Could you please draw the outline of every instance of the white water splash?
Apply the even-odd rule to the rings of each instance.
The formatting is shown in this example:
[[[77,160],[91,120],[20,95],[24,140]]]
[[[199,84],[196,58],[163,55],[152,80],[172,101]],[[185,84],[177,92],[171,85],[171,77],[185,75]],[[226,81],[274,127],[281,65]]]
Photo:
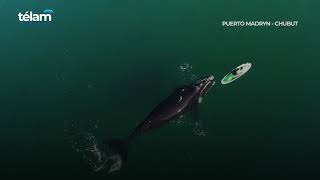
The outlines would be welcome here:
[[[191,64],[187,62],[185,62],[179,65],[179,69],[183,72],[190,72],[192,69],[193,68]]]
[[[183,62],[185,63],[180,64],[178,68],[178,70],[180,74],[181,77],[182,75],[182,79],[185,81],[195,80],[197,77],[197,75],[193,73],[193,65],[192,67],[191,63],[187,62]]]
[[[205,136],[209,133],[208,132],[207,128],[202,125],[201,122],[196,122],[193,130],[194,134],[198,136]]]
[[[91,133],[85,132],[87,133],[82,133],[74,137],[72,141],[72,148],[81,155],[85,162],[87,162],[89,166],[93,171],[98,172],[103,172],[112,173],[120,170],[123,164],[121,159],[119,155],[117,154],[112,153],[108,148],[108,147],[103,146],[99,143],[98,142],[95,136]]]
[[[114,153],[106,146],[101,143],[96,137],[94,132],[99,128],[100,120],[95,119],[91,119],[84,123],[85,128],[80,128],[84,126],[81,122],[73,120],[67,122],[67,127],[65,128],[66,138],[71,144],[72,147],[80,156],[89,167],[91,169],[96,172],[100,172],[111,173],[115,172],[121,169],[123,163],[119,155]]]
[[[112,157],[111,155],[108,159],[108,160],[112,161],[112,165],[111,166],[109,169],[108,173],[112,173],[120,170],[122,166],[122,161],[120,156],[118,155],[114,155]]]
[[[208,134],[208,130],[207,127],[205,127],[201,121],[195,122],[190,121],[186,118],[184,117],[186,116],[182,115],[180,117],[173,121],[171,122],[174,124],[178,126],[187,126],[192,127],[192,132],[193,130],[194,135],[199,136],[206,136]]]

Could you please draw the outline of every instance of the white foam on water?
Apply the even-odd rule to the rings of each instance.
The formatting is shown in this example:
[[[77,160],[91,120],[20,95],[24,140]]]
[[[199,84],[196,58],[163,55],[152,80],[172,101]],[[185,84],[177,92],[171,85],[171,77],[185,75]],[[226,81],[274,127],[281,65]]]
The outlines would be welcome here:
[[[122,161],[120,156],[118,155],[115,155],[111,156],[107,159],[113,162],[110,168],[109,169],[108,173],[112,173],[120,170],[122,166]]]
[[[192,67],[191,63],[187,62],[184,62],[180,64],[178,68],[179,73],[181,74],[182,78],[184,81],[195,80],[197,78],[196,74],[193,73],[193,65]]]
[[[195,135],[200,136],[206,136],[208,133],[208,131],[206,127],[201,124],[201,122],[199,122],[195,123],[195,125],[193,131]]]
[[[117,154],[112,153],[111,150],[107,149],[109,147],[105,147],[98,143],[97,138],[91,133],[86,132],[80,134],[76,137],[74,138],[72,146],[75,151],[79,153],[84,160],[84,161],[88,163],[89,167],[94,171],[97,172],[103,172],[112,173],[120,170],[123,164],[121,159],[119,155]]]
[[[208,129],[201,121],[195,122],[192,120],[190,121],[189,119],[185,118],[185,115],[180,115],[176,120],[172,121],[171,121],[174,125],[181,126],[188,126],[192,128],[192,132],[197,136],[206,136],[208,133]]]
[[[179,65],[179,69],[182,71],[191,71],[192,69],[192,65],[190,63],[186,62],[183,63]]]
[[[181,118],[181,116],[176,120],[175,119],[174,124],[177,125],[183,125],[185,123],[183,119],[183,115]]]
[[[91,169],[95,172],[104,173],[112,173],[120,170],[123,164],[121,159],[119,155],[112,152],[108,147],[103,145],[97,138],[94,132],[98,129],[100,121],[98,120],[89,120],[84,129],[80,127],[81,122],[73,121],[68,121],[68,127],[65,128],[66,138],[71,144],[71,146],[80,156],[83,160],[89,167]]]

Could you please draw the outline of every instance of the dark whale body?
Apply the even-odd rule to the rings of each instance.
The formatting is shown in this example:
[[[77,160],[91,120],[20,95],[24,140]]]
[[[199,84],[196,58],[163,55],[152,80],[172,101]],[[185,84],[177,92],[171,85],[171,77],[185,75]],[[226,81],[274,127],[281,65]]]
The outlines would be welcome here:
[[[146,120],[142,121],[130,135],[130,139],[137,135],[143,133],[147,132],[153,129],[157,128],[178,117],[183,114],[189,110],[197,103],[198,103],[199,95],[196,88],[192,86],[184,86],[186,87],[178,88],[169,96],[155,107],[145,119]]]
[[[200,102],[202,97],[214,84],[214,76],[208,76],[203,78],[202,78],[193,83],[181,87],[174,90],[172,94],[170,95],[156,106],[148,115],[132,132],[126,139],[113,139],[105,142],[114,152],[120,155],[121,159],[125,162],[127,159],[128,150],[128,146],[132,139],[138,135],[160,127],[165,124],[172,120],[173,120],[189,111]]]

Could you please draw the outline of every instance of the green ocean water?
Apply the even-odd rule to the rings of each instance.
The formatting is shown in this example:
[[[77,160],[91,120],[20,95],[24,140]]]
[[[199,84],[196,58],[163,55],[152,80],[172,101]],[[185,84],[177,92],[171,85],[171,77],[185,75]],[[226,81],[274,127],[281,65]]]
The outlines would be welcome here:
[[[0,100],[1,177],[21,178],[30,177],[89,179],[168,178],[202,178],[207,177],[221,179],[247,178],[268,179],[276,177],[285,178],[319,177],[320,156],[319,92],[319,83],[317,71],[320,66],[319,59],[320,25],[318,21],[320,2],[291,0],[275,1],[250,0],[241,2],[227,1],[156,0],[142,1],[116,0],[100,1],[33,1],[1,0],[0,5]],[[98,142],[105,138],[126,136],[152,109],[175,88],[190,81],[192,75],[199,77],[213,73],[217,82],[200,106],[200,118],[204,125],[205,137],[195,133],[193,125],[173,123],[137,138],[130,149],[128,163],[116,174],[108,174],[104,171],[95,172],[92,167],[73,146],[75,134],[92,134]],[[239,27],[228,28],[220,26],[222,20],[299,20],[299,27]],[[40,12],[48,8],[53,10],[53,21],[49,23],[26,23],[18,21],[17,12],[33,11]],[[247,62],[252,62],[252,68],[247,74],[230,84],[222,86],[219,81],[224,75],[237,66]],[[187,73],[178,68],[186,63],[193,67]],[[183,119],[189,122],[193,121],[188,116]]]

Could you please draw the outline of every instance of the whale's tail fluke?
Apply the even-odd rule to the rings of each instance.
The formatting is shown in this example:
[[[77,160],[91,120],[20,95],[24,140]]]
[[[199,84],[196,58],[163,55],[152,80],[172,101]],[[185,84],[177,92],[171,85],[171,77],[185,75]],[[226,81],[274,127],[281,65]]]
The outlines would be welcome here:
[[[104,143],[112,152],[119,155],[123,163],[125,163],[127,160],[128,154],[129,142],[128,140],[118,139],[108,139],[110,140],[105,140]]]

